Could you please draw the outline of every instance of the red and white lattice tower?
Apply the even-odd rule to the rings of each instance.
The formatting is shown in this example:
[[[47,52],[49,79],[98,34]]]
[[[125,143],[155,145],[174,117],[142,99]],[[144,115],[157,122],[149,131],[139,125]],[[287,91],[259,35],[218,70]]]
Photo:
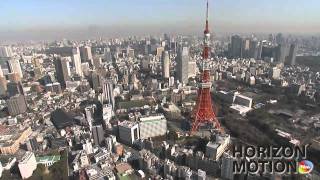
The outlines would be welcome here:
[[[199,83],[198,96],[197,102],[192,114],[193,122],[191,132],[193,132],[197,131],[200,126],[204,124],[212,124],[215,128],[220,130],[220,125],[213,109],[213,105],[210,92],[211,85],[210,78],[210,71],[208,65],[208,61],[210,58],[210,36],[208,20],[208,2],[207,0],[206,19],[206,24],[204,34],[204,42],[203,54],[202,71],[201,82]]]

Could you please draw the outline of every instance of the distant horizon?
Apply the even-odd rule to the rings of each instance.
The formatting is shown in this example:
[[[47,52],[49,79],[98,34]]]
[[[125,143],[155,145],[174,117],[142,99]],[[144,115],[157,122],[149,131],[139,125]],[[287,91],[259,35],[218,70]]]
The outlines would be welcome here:
[[[156,36],[160,36],[164,34],[167,34],[175,36],[202,36],[204,27],[191,26],[185,27],[177,27],[173,30],[167,30],[164,28],[153,27],[149,27],[149,29],[141,27],[134,27],[129,31],[121,26],[114,27],[114,30],[110,29],[110,27],[94,26],[88,26],[90,27],[74,28],[62,28],[57,30],[39,29],[29,29],[17,31],[0,31],[0,45],[3,44],[19,43],[28,42],[41,42],[39,41],[50,42],[65,39],[77,41],[84,40],[93,39],[97,39],[101,38],[106,39],[123,38],[137,36],[137,37]],[[230,30],[220,31],[212,25],[210,29],[211,34],[213,34],[219,37],[224,36],[230,36],[236,34],[243,36],[249,36],[253,34],[259,36],[266,36],[270,34],[275,34],[281,33],[285,36],[291,35],[294,36],[319,36],[320,32],[294,32],[276,31],[278,30],[264,32],[262,31],[234,31]],[[145,30],[142,32],[141,30]]]
[[[183,2],[179,0],[137,0],[105,1],[93,0],[89,1],[81,0],[50,0],[44,1],[30,0],[26,1],[10,0],[2,0],[1,5],[3,10],[0,13],[2,20],[0,23],[0,43],[5,42],[44,41],[56,40],[64,38],[77,40],[84,39],[90,39],[102,37],[137,36],[152,34],[166,33],[171,34],[202,34],[204,26],[205,12],[205,0],[184,0]],[[268,0],[263,1],[249,0],[233,1],[235,0],[209,0],[209,14],[210,30],[215,33],[220,34],[243,33],[254,33],[263,34],[274,33],[315,35],[320,33],[320,15],[317,8],[320,7],[320,1],[316,0],[303,1],[297,0]]]

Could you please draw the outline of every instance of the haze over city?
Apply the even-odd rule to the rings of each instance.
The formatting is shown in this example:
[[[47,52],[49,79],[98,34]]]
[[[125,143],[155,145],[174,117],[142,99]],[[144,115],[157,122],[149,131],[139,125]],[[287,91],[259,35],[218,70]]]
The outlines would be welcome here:
[[[60,0],[56,1],[52,0],[45,1],[31,0],[26,1],[10,0],[2,0],[0,7],[0,17],[2,17],[0,24],[0,37],[3,41],[30,40],[49,40],[63,38],[81,39],[90,38],[97,38],[101,36],[115,37],[121,35],[131,35],[158,34],[162,32],[169,32],[173,34],[200,34],[199,28],[204,24],[198,23],[204,16],[202,10],[204,6],[199,0],[140,0],[104,1],[92,0],[94,1],[76,0],[66,1]],[[317,11],[320,4],[319,0],[309,0],[308,3],[298,0],[265,0],[261,1],[251,0],[233,1],[235,0],[221,0],[219,1],[213,1],[210,5],[210,20],[213,33],[267,33],[274,32],[314,34],[320,31],[320,15]]]

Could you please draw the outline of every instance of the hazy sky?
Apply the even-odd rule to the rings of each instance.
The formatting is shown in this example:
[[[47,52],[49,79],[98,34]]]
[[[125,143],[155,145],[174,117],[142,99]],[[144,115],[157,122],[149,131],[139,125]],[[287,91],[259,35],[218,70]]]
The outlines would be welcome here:
[[[0,5],[0,38],[5,39],[16,39],[20,38],[24,39],[59,38],[63,36],[73,36],[73,38],[96,36],[128,34],[138,34],[159,33],[162,31],[168,31],[168,33],[197,33],[202,32],[205,13],[205,0],[1,0]],[[210,21],[211,29],[216,32],[259,32],[320,33],[320,15],[319,10],[320,4],[320,0],[210,0]]]

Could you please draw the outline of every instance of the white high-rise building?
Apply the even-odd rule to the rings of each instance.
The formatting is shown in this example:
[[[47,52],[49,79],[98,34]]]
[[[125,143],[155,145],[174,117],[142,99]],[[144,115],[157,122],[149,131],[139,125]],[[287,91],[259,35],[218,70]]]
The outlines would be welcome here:
[[[31,152],[27,151],[18,164],[19,169],[22,179],[26,179],[32,176],[33,172],[37,167],[37,164],[35,156],[33,152]]]
[[[23,76],[23,75],[19,59],[11,59],[9,60],[8,61],[8,66],[10,67],[8,67],[10,71],[18,74],[21,79]]]
[[[4,77],[4,74],[2,69],[0,65],[0,77]]]
[[[103,120],[105,123],[106,128],[111,128],[110,120],[112,119],[113,113],[112,105],[110,104],[104,104],[103,107]]]
[[[166,79],[170,77],[170,60],[168,51],[163,51],[162,54],[162,74],[163,78],[167,78]]]
[[[154,115],[144,116],[140,117],[139,125],[140,131],[140,138],[143,139],[147,139],[151,137],[153,137],[162,136],[166,134],[167,130],[167,121],[163,114],[158,114]]]
[[[175,80],[175,79],[172,75],[169,80],[169,85],[170,87],[174,86]]]
[[[186,84],[188,82],[189,64],[190,59],[189,52],[189,48],[187,47],[182,47],[181,49],[180,47],[177,57],[177,68],[176,66],[177,71],[177,75],[178,79],[181,83]]]
[[[104,84],[102,89],[103,91],[103,102],[105,101],[109,102],[107,103],[112,105],[112,109],[116,108],[115,107],[115,103],[114,94],[113,90],[114,90],[113,86],[113,82],[110,80],[106,80]]]
[[[74,47],[76,48],[73,48],[72,52],[73,56],[72,54],[72,59],[76,74],[77,74],[82,77],[83,76],[82,69],[81,60],[80,51],[78,47]]]
[[[12,52],[12,48],[9,46],[0,46],[0,57],[4,57],[9,58],[7,57],[12,57],[13,53]]]

